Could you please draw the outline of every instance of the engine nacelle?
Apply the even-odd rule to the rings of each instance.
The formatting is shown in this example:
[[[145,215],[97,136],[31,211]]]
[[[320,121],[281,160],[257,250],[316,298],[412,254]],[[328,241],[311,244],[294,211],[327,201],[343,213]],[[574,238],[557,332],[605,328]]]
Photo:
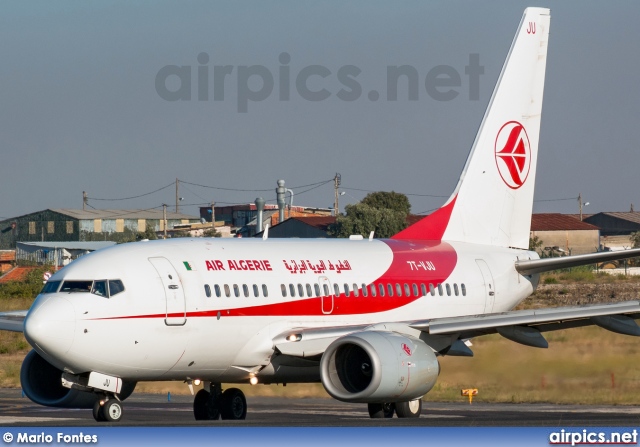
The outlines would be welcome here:
[[[378,331],[361,331],[339,338],[328,347],[322,357],[320,371],[321,380],[327,392],[334,398],[341,401],[360,403],[377,403],[409,401],[424,396],[434,385],[439,373],[439,364],[433,350],[425,343],[417,338],[392,332]]]
[[[92,408],[97,398],[95,393],[82,391],[63,387],[61,382],[62,372],[48,362],[33,349],[27,355],[23,361],[20,374],[21,384],[25,395],[35,403],[46,406],[68,408]],[[119,396],[122,401],[132,394],[136,382],[124,382],[122,391]]]

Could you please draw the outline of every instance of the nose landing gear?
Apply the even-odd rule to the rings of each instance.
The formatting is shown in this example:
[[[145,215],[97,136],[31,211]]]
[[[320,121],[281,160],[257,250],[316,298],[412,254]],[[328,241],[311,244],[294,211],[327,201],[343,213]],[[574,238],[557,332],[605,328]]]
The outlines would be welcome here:
[[[221,383],[212,383],[207,387],[205,382],[205,389],[199,390],[194,399],[194,415],[196,420],[217,420],[221,418],[224,420],[242,420],[246,418],[247,408],[246,399],[243,392],[236,388],[231,388],[222,392]]]
[[[118,422],[121,420],[123,413],[123,405],[115,395],[100,395],[96,401],[93,408],[93,417],[98,422]]]

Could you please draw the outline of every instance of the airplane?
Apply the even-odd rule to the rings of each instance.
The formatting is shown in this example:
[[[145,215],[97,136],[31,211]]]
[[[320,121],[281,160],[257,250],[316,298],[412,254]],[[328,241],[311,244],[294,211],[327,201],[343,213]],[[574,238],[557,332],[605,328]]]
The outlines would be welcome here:
[[[547,348],[544,332],[591,325],[628,335],[639,336],[640,301],[531,310],[512,310],[535,291],[541,272],[609,260],[640,256],[640,249],[544,259],[528,249],[550,20],[548,8],[526,8],[456,188],[443,207],[387,240],[353,236],[347,239],[294,240],[261,238],[245,239],[185,238],[122,244],[85,255],[51,276],[27,313],[5,313],[0,320],[0,329],[22,331],[33,348],[24,359],[20,376],[24,393],[35,403],[53,407],[91,408],[96,422],[122,421],[124,403],[139,381],[186,381],[189,386],[202,382],[203,386],[195,395],[193,406],[195,420],[244,419],[247,413],[246,397],[238,388],[223,389],[222,384],[276,384],[321,382],[330,396],[341,401],[366,404],[371,418],[420,416],[423,396],[434,386],[440,372],[440,356],[473,356],[467,340],[494,332],[526,346]]]

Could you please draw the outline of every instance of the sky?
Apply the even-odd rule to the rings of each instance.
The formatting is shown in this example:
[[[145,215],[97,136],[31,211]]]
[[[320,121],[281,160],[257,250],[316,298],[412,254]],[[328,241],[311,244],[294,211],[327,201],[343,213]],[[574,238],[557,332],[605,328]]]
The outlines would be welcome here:
[[[368,191],[390,190],[409,194],[413,213],[427,213],[441,206],[453,192],[525,6],[551,7],[551,26],[534,206],[534,212],[578,213],[578,194],[589,204],[583,212],[628,211],[632,203],[640,211],[639,165],[640,73],[640,2],[550,1],[543,3],[512,1],[254,1],[23,2],[7,1],[0,6],[0,219],[9,218],[49,208],[82,208],[82,191],[87,191],[89,207],[113,209],[152,208],[175,204],[175,179],[180,179],[181,211],[197,216],[200,205],[250,203],[260,196],[274,204],[276,181],[283,178],[294,193],[294,205],[325,207],[333,206],[333,176],[341,174],[340,207],[361,200]],[[461,74],[455,98],[436,98],[424,87],[428,72],[442,65]],[[421,80],[412,100],[405,82],[399,84],[397,101],[388,100],[387,66],[413,66]],[[465,69],[475,54],[484,70],[475,93]],[[346,88],[349,72],[362,91]],[[311,72],[306,89],[296,80]]]

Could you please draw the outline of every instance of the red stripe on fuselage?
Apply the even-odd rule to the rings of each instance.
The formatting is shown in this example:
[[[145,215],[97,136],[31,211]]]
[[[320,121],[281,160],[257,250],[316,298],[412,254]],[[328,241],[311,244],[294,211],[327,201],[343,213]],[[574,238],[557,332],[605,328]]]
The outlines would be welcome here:
[[[355,297],[352,291],[349,297],[343,293],[334,297],[333,310],[329,315],[356,315],[392,311],[420,299],[421,293],[415,296],[413,292],[413,284],[422,285],[437,284],[445,282],[455,268],[457,261],[457,254],[452,246],[445,242],[431,241],[383,240],[393,252],[393,261],[385,273],[372,283],[366,284],[369,289],[371,284],[375,285],[377,292],[374,298],[369,291],[367,298],[362,295],[362,279],[357,283],[359,296]],[[235,308],[222,308],[203,311],[187,312],[187,318],[209,317],[226,316],[326,316],[322,309],[323,296],[300,299],[293,299],[283,302]],[[97,320],[181,317],[183,313],[163,314],[129,316],[102,318]],[[394,296],[389,296],[387,284],[392,284]],[[395,284],[400,284],[403,296],[398,296]],[[405,297],[405,284],[409,285],[411,293]],[[384,285],[385,296],[380,296],[380,284]],[[348,285],[350,291],[353,287],[354,279]],[[340,282],[340,289],[344,292],[344,284]],[[323,297],[328,300],[332,297]],[[249,299],[244,297],[236,299]],[[220,298],[227,300],[231,298]]]

